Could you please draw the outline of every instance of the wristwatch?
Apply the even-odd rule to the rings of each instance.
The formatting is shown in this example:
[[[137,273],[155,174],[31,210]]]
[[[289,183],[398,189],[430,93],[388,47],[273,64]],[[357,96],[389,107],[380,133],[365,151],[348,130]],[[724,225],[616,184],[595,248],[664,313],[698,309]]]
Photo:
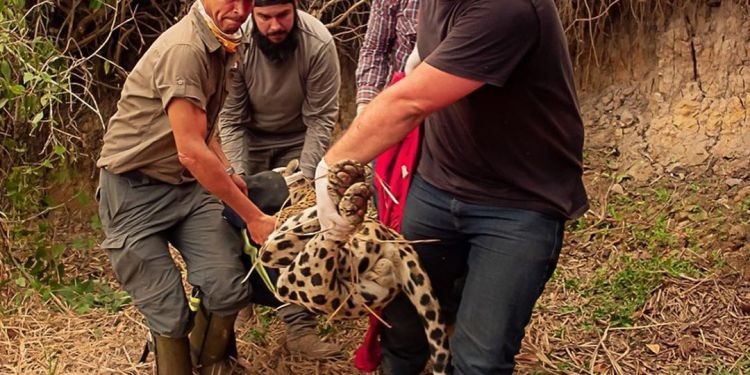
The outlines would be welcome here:
[[[226,173],[230,176],[234,175],[235,174],[235,170],[234,170],[233,166],[230,165],[227,169],[226,167]]]

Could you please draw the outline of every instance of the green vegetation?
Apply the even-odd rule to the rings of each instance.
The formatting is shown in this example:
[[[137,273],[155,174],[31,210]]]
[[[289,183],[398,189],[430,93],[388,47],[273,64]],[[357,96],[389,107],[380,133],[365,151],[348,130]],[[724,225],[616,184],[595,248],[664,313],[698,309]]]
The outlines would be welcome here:
[[[87,86],[86,60],[74,58],[61,48],[40,26],[45,24],[55,5],[50,2],[28,4],[22,0],[0,0],[0,135],[0,152],[4,155],[0,160],[0,180],[4,193],[0,198],[0,217],[7,217],[9,224],[10,251],[0,254],[5,262],[15,265],[14,283],[28,293],[37,292],[46,301],[53,300],[60,307],[83,313],[92,308],[102,307],[112,310],[119,309],[130,300],[124,293],[114,290],[98,278],[82,279],[77,275],[66,276],[63,260],[69,250],[85,251],[96,247],[97,239],[83,234],[68,243],[55,239],[57,233],[53,230],[58,224],[50,219],[47,213],[66,202],[57,202],[51,194],[51,185],[61,181],[74,179],[73,169],[81,151],[81,133],[77,128],[77,118],[83,109],[99,115]],[[80,190],[74,192],[72,197],[56,198],[91,205],[90,195]],[[98,229],[98,218],[91,218],[91,229]],[[13,309],[13,304],[6,302],[1,310]]]
[[[254,316],[257,317],[257,322],[260,324],[255,324],[246,334],[245,338],[251,342],[264,346],[268,344],[268,335],[271,324],[275,316],[275,309],[266,306],[258,305],[253,306],[254,312]]]
[[[45,193],[45,177],[55,170],[59,170],[78,157],[80,134],[76,127],[76,117],[81,108],[95,109],[85,86],[85,72],[82,68],[82,62],[70,57],[36,26],[45,21],[46,14],[54,4],[50,3],[39,3],[29,8],[23,0],[0,0],[0,128],[5,136],[0,144],[3,154],[9,156],[0,163],[6,194],[0,198],[0,207],[11,219],[36,212],[42,207]]]
[[[651,293],[661,285],[665,277],[679,277],[683,276],[698,277],[701,272],[688,261],[667,257],[652,257],[645,259],[633,259],[627,256],[623,256],[618,263],[624,268],[609,274],[608,269],[602,268],[598,270],[588,286],[581,294],[588,299],[593,312],[594,319],[607,322],[614,326],[629,326],[633,324],[636,312],[641,308],[651,295]]]
[[[70,309],[79,313],[84,313],[93,308],[105,308],[111,311],[118,311],[131,301],[128,295],[117,288],[113,288],[98,277],[90,277],[82,280],[78,275],[67,276],[64,265],[63,256],[67,250],[72,249],[83,252],[95,247],[96,239],[89,235],[85,235],[73,238],[70,243],[50,242],[47,234],[52,230],[46,221],[39,221],[32,229],[17,229],[14,233],[13,237],[20,241],[17,246],[32,249],[34,253],[30,253],[20,262],[16,263],[18,270],[14,283],[23,290],[23,294],[15,296],[16,301],[11,301],[6,306],[0,307],[0,313],[4,310],[11,310],[30,293],[35,292],[39,294],[44,301],[53,301],[61,308]],[[93,223],[99,223],[97,218]]]
[[[658,187],[638,193],[613,195],[607,202],[606,217],[594,222],[590,216],[580,218],[569,225],[570,236],[574,241],[587,243],[594,250],[601,246],[612,247],[613,252],[605,251],[607,258],[586,278],[555,275],[555,282],[565,290],[577,293],[586,303],[574,302],[563,306],[557,312],[561,314],[580,314],[591,318],[584,328],[595,329],[591,323],[595,322],[614,327],[626,327],[634,325],[642,309],[653,293],[663,285],[666,279],[698,279],[727,265],[721,253],[706,248],[706,234],[716,230],[713,226],[700,224],[709,222],[717,224],[727,217],[739,218],[746,210],[747,198],[734,211],[701,197],[702,188],[692,186],[681,193],[679,201],[674,198],[676,193],[672,188]],[[715,238],[726,241],[727,234],[719,233]],[[554,333],[561,336],[565,332],[561,330]]]

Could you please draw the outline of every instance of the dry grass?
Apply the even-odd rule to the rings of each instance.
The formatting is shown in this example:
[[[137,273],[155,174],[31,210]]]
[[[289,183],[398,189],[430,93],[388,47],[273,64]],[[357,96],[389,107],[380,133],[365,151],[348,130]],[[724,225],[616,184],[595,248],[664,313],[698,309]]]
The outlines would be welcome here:
[[[538,304],[518,359],[518,373],[583,374],[750,374],[750,250],[745,244],[747,234],[732,228],[748,222],[748,212],[720,210],[722,206],[733,206],[718,198],[727,195],[719,181],[706,181],[700,191],[681,188],[682,182],[662,188],[672,192],[672,197],[658,202],[651,195],[631,193],[632,202],[616,197],[600,172],[588,170],[587,179],[594,204],[582,227],[571,228],[558,270]],[[0,292],[0,374],[147,374],[151,372],[152,358],[145,364],[138,364],[146,331],[139,314],[131,305],[116,313],[97,308],[82,315],[65,310],[52,300],[44,302],[36,291],[19,287],[9,280],[16,275],[8,264],[0,264],[3,283]],[[241,374],[356,374],[350,360],[364,333],[365,321],[336,323],[323,329],[325,340],[339,342],[348,358],[336,361],[310,361],[290,356],[284,348],[284,328],[267,308],[255,308],[255,314],[239,319],[238,328]],[[697,273],[670,274],[668,268],[645,271],[663,273],[661,279],[632,314],[633,325],[617,325],[596,315],[594,309],[613,302],[602,298],[614,289],[603,288],[587,293],[597,279],[610,279],[629,270],[621,258],[625,254],[642,262],[656,256],[687,262]],[[669,228],[676,239],[649,251],[630,225],[639,225],[660,212],[670,213],[674,220]],[[72,256],[66,261],[72,273],[77,266],[80,275],[98,272],[111,281],[106,256]],[[607,215],[602,221],[597,216],[606,201],[623,212],[618,221]],[[711,214],[706,217],[683,219],[682,211],[700,205]],[[640,191],[657,188],[653,186],[634,189]]]
[[[576,313],[570,306],[590,307],[591,302],[570,290],[566,283],[559,280],[549,285],[536,311],[520,359],[521,363],[544,372],[566,374],[596,373],[615,374],[750,374],[750,330],[741,328],[750,326],[750,313],[746,306],[750,293],[750,274],[742,274],[730,267],[726,270],[695,279],[687,276],[666,278],[636,313],[637,319],[633,326],[612,326],[608,322],[592,320],[585,314]],[[581,249],[571,248],[557,270],[562,279],[588,278],[600,265],[601,257]]]
[[[154,358],[150,356],[145,364],[137,363],[142,353],[147,328],[142,321],[142,316],[131,306],[115,314],[99,309],[83,315],[67,311],[61,311],[53,304],[42,302],[36,293],[17,300],[19,308],[0,320],[0,374],[151,374]],[[351,373],[355,371],[348,361],[327,362],[323,361],[311,361],[291,356],[284,347],[284,328],[276,319],[264,330],[264,341],[252,331],[268,323],[256,313],[244,317],[238,320],[237,328],[239,352],[243,355],[239,362],[245,369],[236,373],[253,374],[338,374]],[[358,344],[364,322],[350,322],[336,325],[324,340],[338,342],[350,355]]]
[[[606,164],[607,157],[591,151],[585,176],[593,207],[580,224],[570,228],[558,269],[536,308],[518,359],[519,374],[750,374],[750,223],[748,173],[741,174],[745,184],[729,188],[720,180],[696,178],[692,181],[666,176],[642,186],[630,186],[628,181],[618,181]],[[58,298],[43,299],[35,288],[18,286],[14,281],[22,276],[17,265],[8,263],[10,247],[14,253],[34,251],[24,242],[11,243],[7,225],[0,216],[0,360],[0,374],[150,374],[153,360],[138,364],[147,330],[132,304],[115,313],[102,308],[79,314],[66,307],[66,302]],[[325,340],[339,342],[348,358],[336,361],[310,361],[290,356],[284,348],[284,327],[265,309],[257,308],[252,316],[244,316],[238,323],[240,362],[246,374],[356,374],[350,360],[364,333],[365,321],[337,323],[323,328]],[[606,18],[633,19],[635,29],[650,27],[684,1],[586,0],[561,3],[561,13],[573,45],[574,56],[580,69],[588,71],[603,63],[597,40],[607,36]],[[107,258],[100,250],[91,249],[67,250],[64,261],[67,276],[98,277],[115,286]],[[85,231],[80,224],[58,228],[50,241],[60,241]],[[618,307],[636,306],[632,312],[612,318]],[[642,296],[642,301],[627,298]],[[622,318],[632,321],[623,325]]]

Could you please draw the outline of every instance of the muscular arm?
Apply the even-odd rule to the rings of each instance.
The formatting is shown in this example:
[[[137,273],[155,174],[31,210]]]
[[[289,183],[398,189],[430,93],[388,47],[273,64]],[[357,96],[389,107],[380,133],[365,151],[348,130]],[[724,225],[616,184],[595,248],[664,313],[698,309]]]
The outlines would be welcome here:
[[[218,138],[215,133],[211,138],[209,143],[209,147],[219,159],[223,167],[227,170],[231,165],[231,163],[226,156],[218,140]],[[241,178],[239,174],[235,173],[230,176],[230,177],[234,183],[246,196],[248,193],[248,189],[244,179]]]
[[[364,112],[356,118],[347,131],[325,156],[326,164],[331,165],[343,159],[353,159],[362,162],[369,162],[386,149],[401,140],[411,130],[422,122],[426,116],[455,102],[481,87],[482,82],[464,78],[441,71],[423,62],[410,74],[396,84],[386,89],[370,103]]]
[[[205,112],[186,99],[176,98],[171,100],[167,108],[167,112],[172,128],[180,161],[191,173],[203,187],[223,201],[238,213],[241,218],[247,223],[254,240],[259,243],[264,242],[273,227],[273,219],[262,213],[238,187],[226,173],[222,161],[205,142],[208,130]],[[268,227],[269,219],[272,224]]]
[[[225,155],[220,145],[216,136],[214,134],[211,139],[208,145],[209,147],[219,159],[221,164],[225,169],[230,166],[230,162]]]

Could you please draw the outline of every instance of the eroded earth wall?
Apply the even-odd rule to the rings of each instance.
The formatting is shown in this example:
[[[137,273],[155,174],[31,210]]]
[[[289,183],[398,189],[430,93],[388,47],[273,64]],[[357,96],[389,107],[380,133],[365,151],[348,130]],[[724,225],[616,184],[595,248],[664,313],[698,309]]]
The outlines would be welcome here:
[[[587,128],[587,148],[617,155],[616,167],[621,174],[637,181],[645,182],[666,174],[683,178],[705,174],[715,174],[731,180],[750,178],[750,119],[748,115],[750,102],[750,18],[747,5],[729,1],[698,2],[675,10],[660,25],[645,33],[633,32],[633,25],[614,25],[603,46],[608,66],[591,81],[607,82],[606,88],[594,89],[581,85],[581,107]]]

